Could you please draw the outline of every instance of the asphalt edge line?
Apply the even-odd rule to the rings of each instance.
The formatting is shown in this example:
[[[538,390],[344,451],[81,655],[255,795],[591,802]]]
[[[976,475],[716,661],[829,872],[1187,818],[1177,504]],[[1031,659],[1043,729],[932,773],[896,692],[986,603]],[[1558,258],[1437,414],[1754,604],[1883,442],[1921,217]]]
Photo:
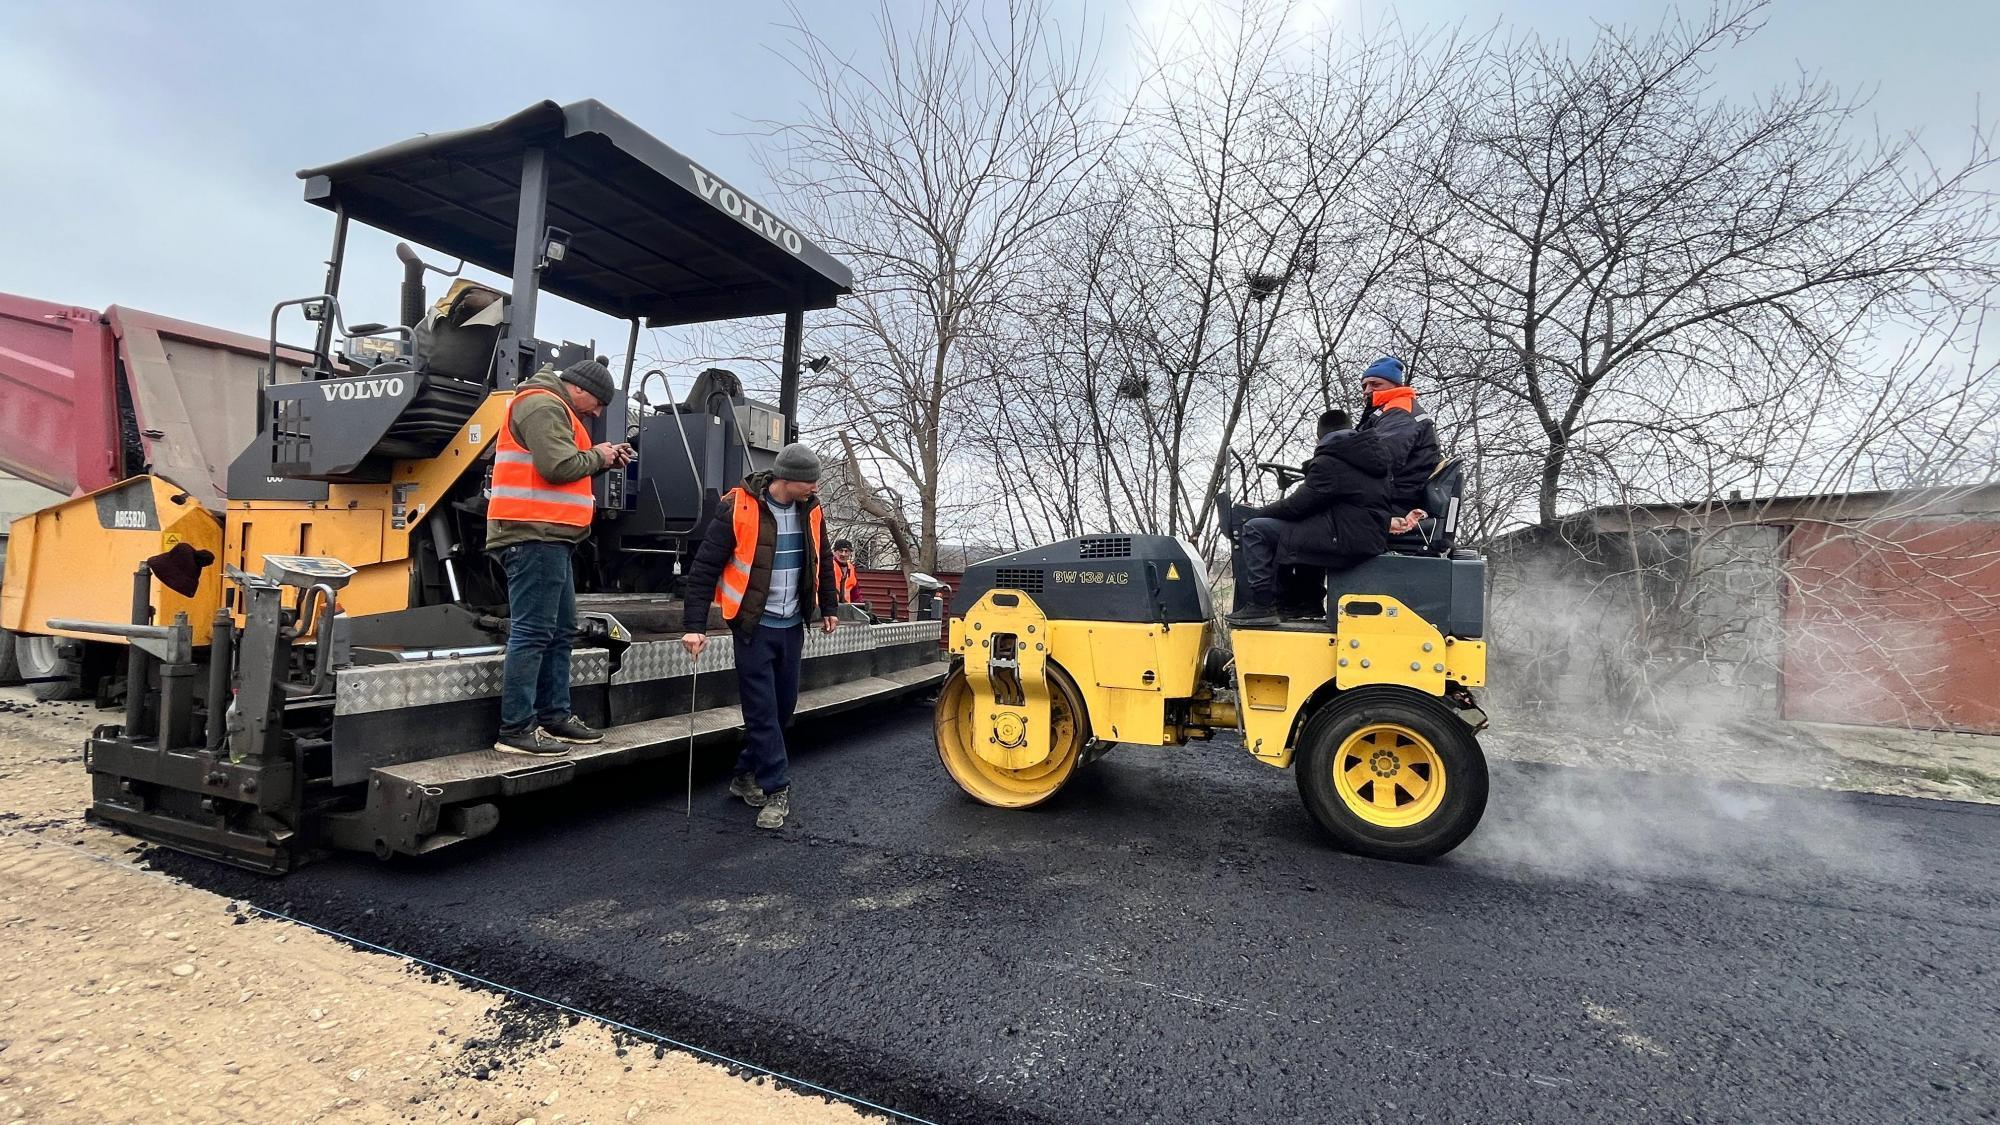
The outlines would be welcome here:
[[[726,1055],[456,969],[267,908],[218,895],[170,875],[64,841],[48,839],[35,832],[0,827],[0,837],[17,838],[36,846],[51,846],[76,853],[84,858],[198,891],[235,903],[239,909],[297,925],[343,942],[407,961],[475,984],[583,1017],[696,1055],[772,1077],[780,1081],[920,1125],[940,1125],[932,1121],[763,1066]]]
[[[520,989],[438,963],[286,914],[249,903],[240,903],[241,909],[300,926],[347,943],[404,960],[456,978],[598,1022],[650,1040],[733,1066],[757,1072],[783,1082],[920,1125],[939,1125],[932,1121],[760,1065],[742,1060]]]
[[[1786,796],[1808,800],[1823,799],[1841,803],[1876,804],[1951,815],[2000,816],[2000,802],[1967,800],[1951,797],[1893,793],[1772,781],[1731,778],[1702,774],[1639,769],[1626,766],[1580,765],[1504,757],[1496,754],[1489,757],[1489,763],[1497,761],[1525,773],[1554,772],[1620,774],[1656,782],[1662,781],[1699,782],[1715,788],[1768,791],[1775,797]],[[1878,763],[1889,769],[1900,768]]]

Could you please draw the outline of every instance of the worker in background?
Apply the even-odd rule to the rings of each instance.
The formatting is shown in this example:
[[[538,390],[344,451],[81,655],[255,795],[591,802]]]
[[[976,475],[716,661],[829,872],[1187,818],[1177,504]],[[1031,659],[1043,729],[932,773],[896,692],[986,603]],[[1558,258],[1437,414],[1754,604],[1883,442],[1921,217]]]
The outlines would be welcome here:
[[[1279,563],[1323,569],[1350,565],[1386,550],[1391,519],[1389,460],[1380,435],[1357,429],[1333,429],[1319,439],[1300,485],[1274,503],[1242,512],[1235,560],[1239,609],[1226,618],[1234,626],[1253,626],[1274,623],[1280,616]]]
[[[839,603],[855,603],[858,599],[858,569],[854,560],[854,550],[851,541],[842,538],[833,544],[835,584]]]
[[[548,757],[568,753],[568,744],[596,743],[602,736],[572,713],[570,695],[570,652],[576,620],[572,552],[589,535],[596,505],[590,477],[625,465],[635,453],[628,444],[592,443],[583,419],[596,416],[617,392],[603,359],[585,359],[556,374],[548,364],[516,389],[499,433],[487,509],[486,550],[499,556],[508,581],[509,631],[503,670],[501,726],[495,750]]]
[[[755,824],[768,830],[783,827],[790,810],[790,786],[784,728],[790,721],[797,701],[805,624],[811,618],[828,634],[836,630],[838,597],[832,552],[825,549],[823,513],[816,496],[821,469],[819,456],[801,442],[781,448],[771,470],[753,474],[724,496],[687,577],[682,644],[697,659],[706,646],[710,593],[732,632],[745,739],[728,792],[760,810]]]
[[[1423,504],[1426,485],[1442,460],[1434,423],[1416,403],[1416,396],[1403,362],[1396,358],[1384,355],[1363,371],[1361,385],[1365,403],[1357,429],[1379,435],[1389,460],[1392,483],[1391,507],[1400,514]]]

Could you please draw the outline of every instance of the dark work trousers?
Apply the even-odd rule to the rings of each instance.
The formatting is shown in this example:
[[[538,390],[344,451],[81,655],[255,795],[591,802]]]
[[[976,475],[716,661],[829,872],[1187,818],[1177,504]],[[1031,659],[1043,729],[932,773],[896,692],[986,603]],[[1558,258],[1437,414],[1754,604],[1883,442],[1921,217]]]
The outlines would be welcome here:
[[[1280,565],[1278,576],[1278,604],[1286,616],[1298,618],[1318,618],[1326,615],[1325,579],[1326,571],[1324,567],[1296,565]]]
[[[745,724],[744,743],[735,767],[738,774],[751,774],[760,788],[767,792],[788,788],[788,759],[783,728],[790,723],[797,702],[804,633],[804,624],[781,628],[759,626],[751,630],[749,640],[732,633],[742,712]]]
[[[500,552],[508,583],[509,631],[503,670],[501,731],[518,732],[537,722],[555,723],[571,716],[570,678],[571,648],[576,618],[571,545],[563,543],[533,542],[509,545]]]
[[[1279,591],[1277,558],[1284,522],[1275,518],[1256,517],[1241,524],[1237,548],[1232,562],[1236,585],[1235,602],[1238,608],[1272,608],[1277,605]]]
[[[1317,617],[1325,614],[1325,587],[1324,570],[1316,566],[1280,565],[1277,570],[1276,595],[1278,605],[1289,617]],[[1232,567],[1235,580],[1232,610],[1240,610],[1249,604],[1250,588],[1244,576],[1244,554],[1240,549],[1232,554]],[[1230,514],[1230,530],[1236,530],[1253,517],[1251,508],[1237,504]]]

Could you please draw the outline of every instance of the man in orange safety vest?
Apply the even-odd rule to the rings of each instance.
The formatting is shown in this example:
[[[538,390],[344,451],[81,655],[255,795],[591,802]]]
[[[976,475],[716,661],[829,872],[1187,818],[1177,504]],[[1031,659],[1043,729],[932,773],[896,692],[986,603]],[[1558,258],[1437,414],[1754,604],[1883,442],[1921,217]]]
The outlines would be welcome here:
[[[576,619],[572,551],[589,536],[596,509],[591,477],[623,466],[635,455],[631,446],[620,443],[592,443],[584,419],[596,416],[617,392],[603,360],[586,359],[557,374],[547,365],[517,387],[498,435],[487,507],[486,550],[498,556],[507,576],[509,604],[509,630],[503,669],[501,726],[494,750],[538,756],[566,755],[569,744],[595,743],[602,737],[570,710],[570,651]]]
[[[853,603],[857,601],[858,589],[858,569],[855,562],[853,545],[848,539],[836,540],[833,546],[835,585],[839,601],[843,603]]]
[[[770,470],[754,473],[728,492],[708,526],[685,583],[683,648],[697,660],[706,646],[711,598],[731,630],[745,736],[729,792],[760,810],[755,823],[762,828],[782,828],[791,808],[788,757],[783,731],[796,707],[806,625],[814,621],[826,634],[836,631],[838,599],[832,554],[825,546],[823,512],[816,497],[822,466],[817,454],[800,442],[781,448]]]

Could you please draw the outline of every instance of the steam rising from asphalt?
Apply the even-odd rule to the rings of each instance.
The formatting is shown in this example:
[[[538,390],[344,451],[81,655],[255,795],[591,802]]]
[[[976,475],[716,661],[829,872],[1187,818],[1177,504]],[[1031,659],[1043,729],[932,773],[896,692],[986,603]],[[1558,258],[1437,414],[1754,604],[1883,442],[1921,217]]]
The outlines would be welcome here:
[[[1901,835],[1883,818],[1869,818],[1843,794],[1781,791],[1689,776],[1635,774],[1626,771],[1528,765],[1498,769],[1485,821],[1459,852],[1467,858],[1520,865],[1577,879],[1625,884],[1683,879],[1738,887],[1766,881],[1774,869],[1793,873],[1788,880],[1821,883],[1921,881],[1922,872]]]
[[[1726,886],[1768,885],[1771,871],[1785,871],[1789,881],[1831,886],[1851,882],[1922,882],[1923,872],[1899,831],[1846,795],[1727,780],[1742,777],[1817,783],[1828,766],[1822,754],[1804,753],[1791,729],[1764,714],[1754,691],[1716,681],[1701,667],[1667,685],[1643,685],[1659,705],[1636,711],[1610,705],[1611,685],[1632,684],[1667,662],[1615,634],[1631,628],[1631,616],[1607,611],[1601,591],[1543,570],[1494,591],[1494,686],[1490,698],[1494,730],[1484,738],[1490,756],[1562,765],[1496,765],[1486,819],[1459,852],[1466,858],[1525,866],[1578,879],[1633,885],[1682,879]],[[1737,635],[1738,654],[1772,645],[1777,637]]]

